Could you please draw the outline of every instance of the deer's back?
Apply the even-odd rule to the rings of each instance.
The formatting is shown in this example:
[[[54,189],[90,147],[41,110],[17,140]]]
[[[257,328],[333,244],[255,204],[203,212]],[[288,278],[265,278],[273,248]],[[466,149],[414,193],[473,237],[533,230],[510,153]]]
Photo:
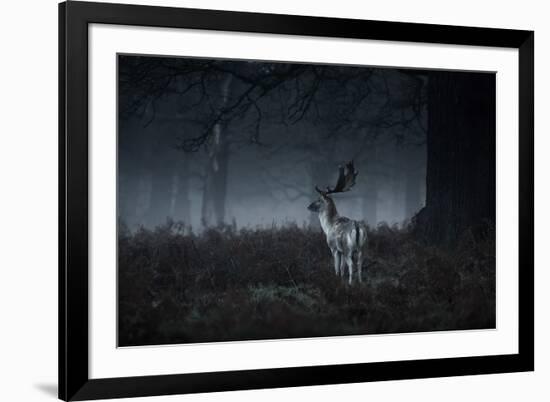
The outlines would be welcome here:
[[[327,234],[327,243],[331,249],[336,249],[345,254],[353,251],[358,248],[362,248],[366,241],[366,227],[360,222],[355,221],[345,217],[338,217]]]

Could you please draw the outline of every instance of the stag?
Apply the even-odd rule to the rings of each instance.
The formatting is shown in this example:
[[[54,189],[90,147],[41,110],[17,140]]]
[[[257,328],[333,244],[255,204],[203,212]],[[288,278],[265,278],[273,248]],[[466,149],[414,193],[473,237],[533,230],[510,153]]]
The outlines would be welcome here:
[[[335,186],[331,188],[327,186],[325,190],[321,190],[316,185],[315,189],[320,196],[318,200],[315,201],[308,206],[308,210],[318,213],[319,218],[322,229],[326,236],[326,240],[332,254],[334,261],[334,267],[336,275],[343,277],[345,272],[345,265],[347,265],[349,273],[349,284],[351,285],[353,281],[353,277],[354,265],[357,269],[357,277],[360,284],[362,280],[362,266],[364,249],[366,244],[367,236],[366,226],[362,223],[339,215],[333,200],[329,195],[349,191],[355,184],[355,180],[358,173],[354,167],[353,160],[343,165],[339,166],[339,175]]]

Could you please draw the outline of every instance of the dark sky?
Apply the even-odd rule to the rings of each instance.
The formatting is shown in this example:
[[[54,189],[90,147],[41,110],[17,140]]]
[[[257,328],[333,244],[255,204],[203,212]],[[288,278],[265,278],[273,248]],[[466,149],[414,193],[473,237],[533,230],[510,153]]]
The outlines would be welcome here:
[[[141,225],[153,227],[171,218],[201,230],[204,223],[213,224],[222,220],[240,227],[291,223],[304,224],[317,223],[306,208],[316,197],[314,186],[334,185],[338,164],[353,159],[358,173],[357,184],[350,192],[333,196],[340,214],[357,219],[365,219],[371,226],[381,222],[402,223],[420,209],[424,203],[426,161],[425,130],[427,117],[425,88],[430,72],[398,69],[181,58],[119,56],[119,108],[118,153],[119,217],[133,229]]]

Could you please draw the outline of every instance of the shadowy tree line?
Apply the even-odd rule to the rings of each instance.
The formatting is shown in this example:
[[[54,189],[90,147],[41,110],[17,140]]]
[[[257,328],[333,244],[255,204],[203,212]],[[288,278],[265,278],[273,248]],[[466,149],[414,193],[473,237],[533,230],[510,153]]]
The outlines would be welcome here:
[[[174,135],[173,146],[181,152],[183,160],[191,160],[194,153],[203,152],[209,157],[200,175],[202,186],[201,222],[206,226],[224,224],[228,169],[232,153],[244,146],[253,146],[265,154],[287,152],[292,148],[305,150],[309,158],[296,161],[297,166],[305,167],[311,178],[311,190],[298,188],[289,178],[266,172],[272,183],[279,183],[289,197],[311,197],[314,184],[325,182],[337,164],[343,161],[337,147],[351,138],[360,139],[360,146],[352,156],[357,162],[381,170],[369,176],[368,189],[364,195],[366,213],[376,222],[377,180],[383,180],[392,170],[401,169],[406,188],[406,215],[413,216],[421,207],[420,193],[425,185],[426,203],[414,220],[420,234],[435,242],[453,242],[465,228],[483,221],[494,221],[494,87],[494,75],[452,72],[288,63],[235,61],[208,59],[119,56],[120,117],[124,120],[138,120],[145,128],[157,121],[175,120],[186,127]],[[423,144],[427,149],[427,171],[413,166],[400,167],[399,160],[377,160],[377,148],[397,146],[406,147],[413,154]],[[264,141],[264,133],[274,127],[282,127],[281,136],[291,132],[291,137],[274,144]],[[303,135],[283,128],[294,126],[314,127],[314,130],[299,130]],[[312,137],[319,135],[327,138],[322,149]],[[186,188],[184,184],[179,191],[184,199]],[[167,98],[174,109],[166,110]]]

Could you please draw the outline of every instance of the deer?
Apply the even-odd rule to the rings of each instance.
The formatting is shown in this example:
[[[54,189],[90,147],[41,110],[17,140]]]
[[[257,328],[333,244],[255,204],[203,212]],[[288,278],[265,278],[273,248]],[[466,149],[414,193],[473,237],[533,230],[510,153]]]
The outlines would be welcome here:
[[[308,210],[318,214],[321,226],[324,233],[334,261],[334,269],[337,276],[344,277],[345,273],[345,265],[347,265],[349,273],[349,285],[353,284],[353,275],[354,267],[357,267],[357,274],[358,282],[362,283],[362,266],[367,240],[367,230],[366,225],[362,222],[347,218],[338,214],[334,200],[329,195],[350,191],[355,184],[355,181],[358,174],[354,167],[353,161],[351,161],[339,166],[339,173],[336,185],[332,188],[327,186],[325,190],[321,190],[317,185],[314,190],[321,196],[317,200],[311,203],[307,208]]]

